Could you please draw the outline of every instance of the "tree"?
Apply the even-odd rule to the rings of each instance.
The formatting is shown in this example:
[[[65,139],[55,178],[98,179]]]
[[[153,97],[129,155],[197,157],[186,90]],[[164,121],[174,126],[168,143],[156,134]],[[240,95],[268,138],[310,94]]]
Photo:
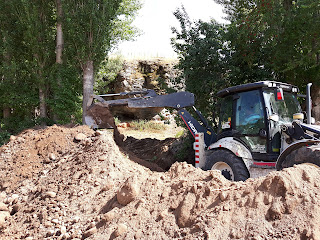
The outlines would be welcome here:
[[[233,33],[233,37],[229,38],[233,47],[238,54],[243,57],[244,61],[260,66],[270,74],[269,78],[273,78],[277,80],[295,84],[302,88],[309,82],[318,83],[320,73],[319,58],[320,47],[318,30],[320,26],[320,6],[319,1],[313,0],[300,0],[296,1],[286,0],[252,0],[248,1],[236,0],[232,1],[224,0],[216,0],[223,5],[228,15],[228,19],[231,21],[229,31]],[[317,119],[320,119],[320,109],[319,86],[315,86],[313,90],[314,94],[314,103],[316,111],[315,115]]]
[[[127,39],[133,36],[135,31],[133,27],[127,26],[131,22],[140,6],[138,0],[119,0],[115,1],[107,0],[98,1],[94,0],[87,1],[37,0],[33,1],[21,0],[12,0],[10,1],[0,1],[0,92],[1,96],[0,103],[0,114],[1,126],[12,129],[18,129],[17,124],[26,127],[38,123],[40,118],[49,124],[57,121],[61,123],[70,122],[79,111],[79,100],[82,95],[79,69],[83,69],[85,79],[90,79],[89,90],[93,88],[92,83],[92,75],[88,74],[91,65],[96,66],[104,59],[112,46],[122,39]],[[91,95],[85,91],[85,100]],[[5,121],[4,117],[12,117]]]
[[[224,6],[230,23],[225,26],[220,25],[213,21],[206,23],[200,21],[191,22],[184,10],[175,12],[175,15],[180,22],[181,31],[174,30],[176,37],[173,43],[180,60],[178,67],[183,70],[183,76],[185,80],[187,90],[194,92],[197,98],[197,103],[202,111],[209,114],[211,107],[215,105],[215,100],[211,98],[217,90],[232,85],[264,80],[273,80],[286,82],[298,85],[302,91],[308,82],[319,83],[319,59],[320,47],[318,30],[320,26],[319,10],[320,4],[316,1],[301,0],[297,1],[283,0],[278,1],[272,0],[215,0]],[[313,114],[320,120],[320,87],[316,85],[313,89],[313,101],[314,109],[319,109]]]
[[[2,53],[2,57],[7,60],[1,65],[2,79],[0,90],[5,97],[1,100],[4,107],[10,108],[14,116],[29,117],[35,114],[35,109],[38,105],[38,111],[41,118],[47,118],[47,107],[46,96],[48,92],[48,79],[49,69],[54,60],[52,58],[54,51],[52,28],[53,21],[52,14],[52,2],[38,0],[33,2],[20,0],[14,0],[10,1],[2,1],[0,9],[2,18],[1,23],[1,36],[3,36],[4,43],[1,47]]]
[[[61,0],[56,0],[56,9],[57,15],[56,13],[57,18],[56,29],[56,63],[61,64],[63,63],[62,55],[63,53],[63,43],[64,45],[63,34],[62,26],[63,18],[63,13],[62,4]],[[60,80],[58,79],[57,81],[59,82]]]
[[[217,100],[214,95],[222,88],[231,84],[226,76],[227,71],[226,64],[230,55],[226,48],[225,41],[225,37],[226,31],[225,27],[212,20],[211,22],[196,21],[192,22],[189,17],[184,8],[181,9],[174,12],[175,17],[179,20],[181,29],[180,31],[174,28],[173,31],[176,37],[172,39],[174,50],[178,53],[179,63],[177,67],[183,71],[180,80],[183,80],[185,85],[186,90],[194,93],[197,100],[196,105],[205,116],[210,117],[217,104]]]
[[[20,7],[23,11],[18,11],[18,18],[19,24],[26,29],[24,32],[24,44],[29,52],[29,58],[26,60],[32,65],[34,70],[31,74],[38,86],[39,96],[39,106],[40,118],[47,118],[47,102],[46,102],[48,91],[48,82],[47,78],[48,72],[54,61],[54,34],[51,26],[55,25],[52,16],[52,1],[38,0],[33,2],[27,1],[22,1]]]
[[[95,69],[104,59],[111,46],[116,42],[118,37],[122,38],[120,33],[115,32],[116,28],[120,23],[117,19],[118,18],[124,17],[129,14],[128,6],[132,7],[131,10],[138,10],[138,2],[133,0],[105,0],[101,1],[91,0],[85,1],[69,1],[64,3],[63,6],[65,10],[65,29],[64,31],[68,45],[69,56],[72,54],[80,67],[82,71],[83,83],[83,103],[82,107],[83,111],[83,123],[85,123],[86,110],[93,94],[94,74],[97,69]]]

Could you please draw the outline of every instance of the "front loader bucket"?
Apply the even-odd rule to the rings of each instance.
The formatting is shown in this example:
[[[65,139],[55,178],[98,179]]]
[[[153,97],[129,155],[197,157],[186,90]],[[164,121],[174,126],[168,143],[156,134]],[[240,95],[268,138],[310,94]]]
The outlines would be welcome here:
[[[277,170],[281,170],[284,168],[291,167],[297,164],[310,163],[315,165],[320,166],[320,140],[315,140],[306,139],[295,142],[286,148],[280,155],[277,160],[276,164],[276,168]]]
[[[105,128],[109,129],[111,128],[115,128],[115,124],[113,116],[109,110],[110,109],[103,104],[103,103],[98,102],[93,104],[87,109],[87,114],[85,117],[85,123],[90,127],[95,129],[100,128]]]
[[[194,105],[194,95],[189,92],[180,92],[164,95],[158,95],[152,90],[145,90],[139,91],[125,93],[98,95],[92,97],[100,102],[93,103],[87,110],[87,114],[85,117],[85,124],[93,128],[114,128],[115,126],[112,113],[118,113],[124,116],[137,116],[140,118],[148,119],[152,114],[152,117],[159,113],[164,108],[170,108],[179,109]],[[102,97],[113,97],[114,95],[126,98],[111,100],[106,100]],[[127,112],[127,114],[121,114],[121,113]]]
[[[113,116],[109,110],[110,109],[103,104],[99,102],[91,105],[87,110],[87,114],[85,117],[85,124],[94,129],[102,128],[109,129],[114,129],[113,133],[115,141],[119,146],[122,146],[124,137],[119,131],[115,124],[115,122]]]
[[[164,95],[158,95],[153,97],[147,98],[149,97],[143,98],[136,98],[138,99],[131,98],[131,101],[128,101],[128,107],[131,108],[143,108],[166,107],[170,108],[179,109],[190,106],[194,106],[194,96],[192,93],[188,92],[177,92],[172,94]]]

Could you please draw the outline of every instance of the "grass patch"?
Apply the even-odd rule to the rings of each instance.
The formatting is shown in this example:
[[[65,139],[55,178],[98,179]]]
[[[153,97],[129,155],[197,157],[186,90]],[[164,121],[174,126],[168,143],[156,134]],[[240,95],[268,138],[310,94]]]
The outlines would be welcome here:
[[[141,131],[147,130],[151,131],[152,130],[166,130],[167,126],[163,125],[165,124],[154,122],[155,121],[140,120],[136,120],[138,121],[134,121],[130,122],[130,128]]]
[[[176,133],[175,138],[179,138],[183,136],[184,136],[185,132],[185,130],[183,129],[181,130],[180,131]]]
[[[118,117],[114,117],[115,124],[116,126],[121,123],[120,119]]]

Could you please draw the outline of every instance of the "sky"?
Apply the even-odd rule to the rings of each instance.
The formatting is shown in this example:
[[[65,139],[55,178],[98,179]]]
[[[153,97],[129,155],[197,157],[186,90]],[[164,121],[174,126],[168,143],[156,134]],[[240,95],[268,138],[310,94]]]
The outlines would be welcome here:
[[[223,19],[222,6],[218,5],[212,0],[142,0],[143,6],[133,24],[142,31],[141,36],[137,37],[135,41],[125,42],[121,43],[114,52],[122,55],[127,58],[145,58],[156,57],[173,58],[176,56],[170,44],[170,38],[174,36],[171,31],[171,27],[179,27],[179,23],[172,13],[183,5],[185,7],[186,11],[191,19],[196,20],[201,19],[205,21],[209,21],[212,18],[219,22],[225,22]]]

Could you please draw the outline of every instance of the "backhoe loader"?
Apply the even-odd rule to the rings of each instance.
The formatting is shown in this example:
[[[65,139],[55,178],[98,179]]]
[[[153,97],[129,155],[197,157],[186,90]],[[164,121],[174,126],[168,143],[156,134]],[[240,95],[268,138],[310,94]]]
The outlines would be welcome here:
[[[172,108],[177,109],[180,116],[193,136],[195,137],[197,133],[204,133],[203,147],[205,155],[197,165],[204,170],[209,170],[213,169],[220,170],[225,178],[235,181],[243,181],[253,176],[254,170],[280,170],[297,164],[306,163],[320,166],[320,160],[317,155],[295,157],[295,152],[312,146],[316,148],[320,141],[320,127],[314,124],[314,120],[311,116],[311,99],[310,94],[311,82],[307,86],[307,95],[300,95],[298,87],[285,83],[270,81],[261,81],[230,87],[220,91],[216,94],[222,100],[217,132],[216,133],[203,116],[194,106],[194,95],[189,92],[181,92],[165,95],[157,95],[154,90],[145,90],[133,92],[115,94],[127,98],[107,101],[103,98],[111,95],[93,96],[93,100],[88,109],[88,115],[85,123],[94,128],[99,128],[105,121],[97,112],[89,111],[98,105],[105,108],[110,108],[121,105],[130,108]],[[306,112],[303,112],[297,97],[304,97],[306,101]],[[201,121],[196,120],[187,110],[190,106]]]

